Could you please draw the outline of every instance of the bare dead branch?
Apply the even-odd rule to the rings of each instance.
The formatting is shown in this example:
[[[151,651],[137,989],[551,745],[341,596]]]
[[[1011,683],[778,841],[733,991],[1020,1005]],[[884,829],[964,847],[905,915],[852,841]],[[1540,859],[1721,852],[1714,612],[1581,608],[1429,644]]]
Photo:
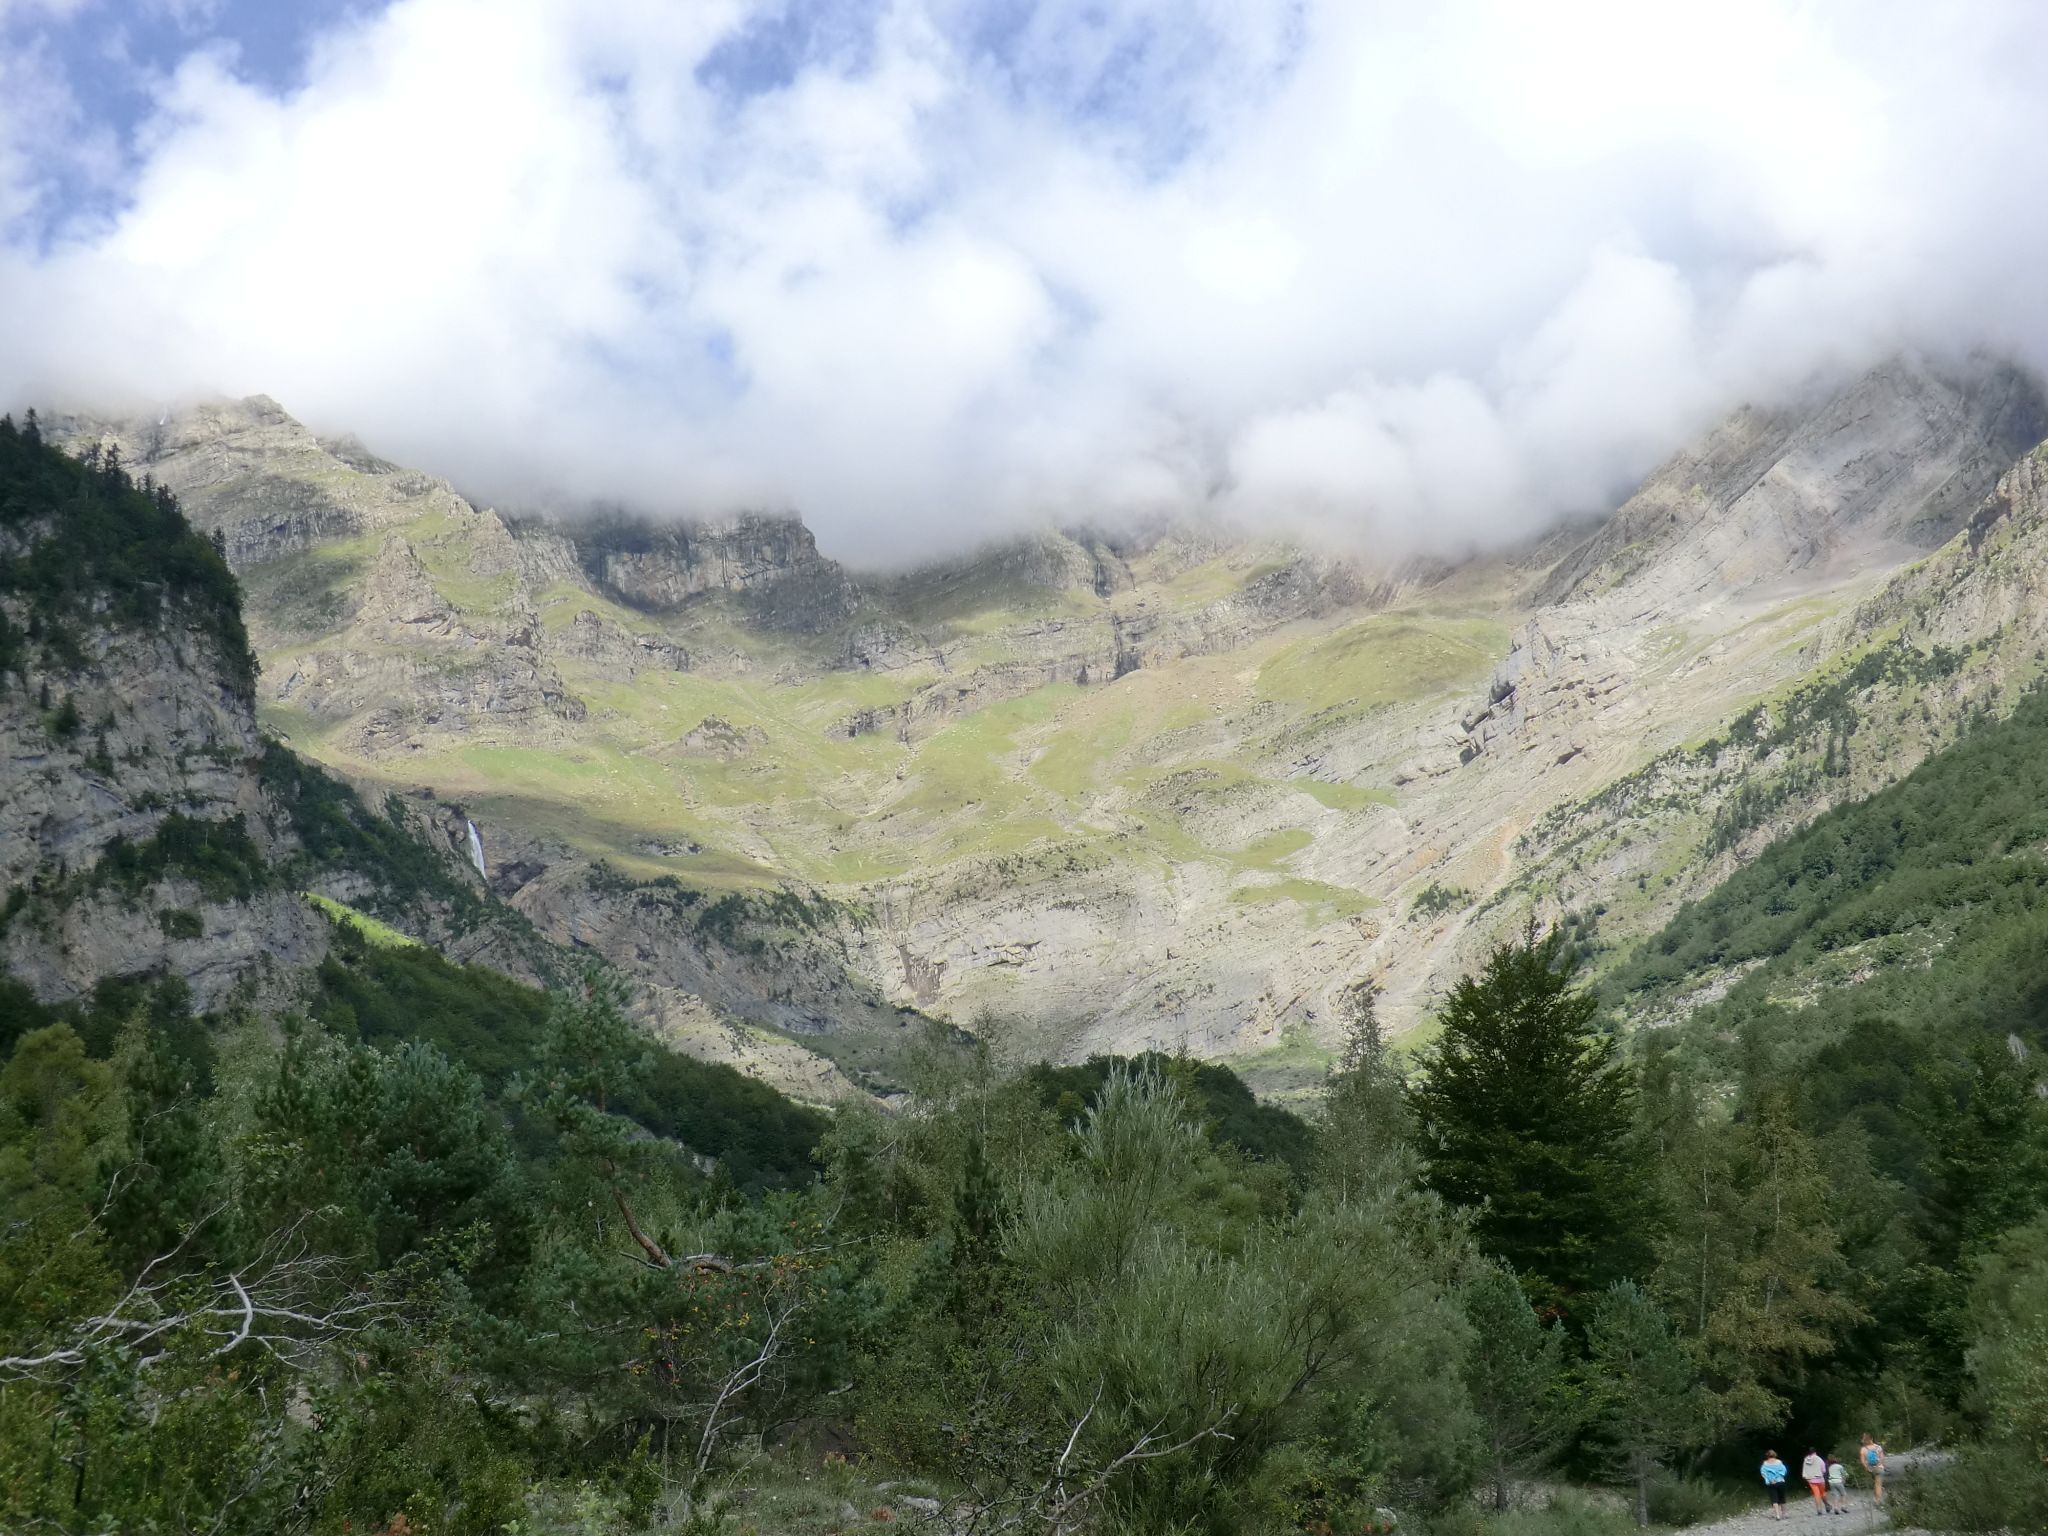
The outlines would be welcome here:
[[[271,1236],[252,1262],[236,1270],[178,1277],[164,1273],[215,1211],[203,1218],[174,1248],[150,1260],[111,1308],[73,1323],[64,1337],[33,1350],[0,1358],[0,1381],[57,1378],[81,1367],[96,1350],[119,1347],[134,1354],[138,1370],[154,1366],[171,1354],[180,1335],[213,1340],[206,1357],[216,1359],[248,1345],[292,1366],[305,1366],[322,1345],[361,1331],[395,1306],[347,1284],[341,1259],[311,1253],[299,1221]]]
[[[1176,1455],[1210,1439],[1232,1439],[1225,1427],[1237,1416],[1237,1406],[1228,1407],[1209,1423],[1186,1436],[1169,1442],[1163,1438],[1164,1419],[1156,1422],[1115,1455],[1069,1484],[1070,1471],[1083,1431],[1100,1406],[1104,1388],[1100,1382],[1088,1408],[1071,1424],[1067,1439],[1049,1475],[1041,1485],[982,1498],[967,1513],[966,1530],[992,1536],[1029,1530],[1044,1532],[1048,1536],[1070,1536],[1080,1529],[1117,1475],[1140,1463]]]
[[[770,1326],[756,1354],[730,1373],[720,1385],[704,1422],[695,1459],[692,1487],[701,1482],[720,1437],[734,1419],[728,1406],[743,1393],[759,1382],[770,1365],[781,1354],[784,1328],[802,1307],[802,1300],[793,1298],[783,1304],[780,1312],[769,1311]]]

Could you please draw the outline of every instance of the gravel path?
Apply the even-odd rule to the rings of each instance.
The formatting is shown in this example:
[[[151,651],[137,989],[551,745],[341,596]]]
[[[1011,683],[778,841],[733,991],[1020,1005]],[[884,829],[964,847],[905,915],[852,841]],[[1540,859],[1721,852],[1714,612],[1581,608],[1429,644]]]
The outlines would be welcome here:
[[[1691,1536],[1870,1536],[1880,1532],[1895,1536],[1927,1536],[1927,1533],[1894,1526],[1870,1501],[1867,1490],[1852,1494],[1849,1512],[1844,1515],[1817,1516],[1811,1512],[1811,1505],[1802,1488],[1799,1504],[1788,1502],[1784,1519],[1776,1522],[1770,1516],[1768,1503],[1760,1497],[1754,1512],[1712,1524],[1691,1527]]]

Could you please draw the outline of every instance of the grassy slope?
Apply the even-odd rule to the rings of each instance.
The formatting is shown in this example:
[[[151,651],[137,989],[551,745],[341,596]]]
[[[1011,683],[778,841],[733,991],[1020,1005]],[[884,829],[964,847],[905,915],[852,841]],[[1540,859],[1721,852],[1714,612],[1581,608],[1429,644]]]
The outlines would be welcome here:
[[[1364,812],[1391,800],[1383,786],[1268,780],[1242,766],[1291,726],[1332,721],[1478,680],[1505,647],[1506,630],[1480,607],[1387,614],[1344,625],[1303,625],[1227,655],[1192,658],[1089,689],[1059,683],[972,709],[907,744],[888,726],[854,736],[847,724],[858,713],[896,708],[939,674],[928,668],[881,674],[831,670],[792,641],[741,628],[712,601],[666,622],[566,584],[535,594],[542,624],[558,632],[587,610],[633,633],[666,633],[711,664],[686,673],[646,670],[630,681],[570,663],[564,678],[590,711],[567,744],[482,735],[445,741],[391,769],[349,756],[333,723],[270,705],[265,714],[301,750],[357,772],[428,783],[646,877],[671,872],[714,888],[760,888],[788,879],[852,886],[961,862],[1092,843],[1104,854],[1170,863],[1203,858],[1253,880],[1239,900],[1295,902],[1311,924],[1362,910],[1359,893],[1293,876],[1288,862],[1310,839],[1305,825],[1239,846],[1218,845],[1162,786],[1193,769],[1211,774],[1196,797],[1268,787],[1312,796],[1302,811]],[[908,617],[939,633],[955,672],[1018,658],[1017,628],[1045,617],[1100,618],[1108,606],[1087,592],[1053,591],[971,570],[892,593]],[[249,582],[287,656],[333,626],[381,535],[323,546],[251,573]],[[505,578],[475,576],[465,530],[435,508],[385,531],[408,539],[441,594],[467,611],[496,612],[511,594]],[[1215,560],[1153,578],[1117,600],[1183,612],[1217,600],[1261,573]],[[737,754],[687,748],[682,739],[705,719],[724,721],[747,740]],[[687,839],[702,851],[677,858],[660,850]]]

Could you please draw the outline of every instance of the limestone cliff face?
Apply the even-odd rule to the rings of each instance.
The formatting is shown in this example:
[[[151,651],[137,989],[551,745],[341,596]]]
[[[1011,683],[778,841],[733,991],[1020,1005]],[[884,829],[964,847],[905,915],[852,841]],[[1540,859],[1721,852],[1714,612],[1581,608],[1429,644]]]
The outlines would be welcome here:
[[[77,658],[64,667],[33,660],[0,696],[0,889],[19,903],[0,934],[0,964],[49,1001],[78,996],[108,976],[173,975],[186,979],[200,1008],[219,1007],[238,986],[256,984],[324,953],[327,925],[292,893],[232,894],[174,869],[156,878],[104,880],[105,863],[118,848],[145,849],[177,824],[215,830],[259,858],[277,854],[282,843],[255,768],[261,748],[251,698],[227,678],[231,670],[202,630],[173,622],[151,632],[101,622],[79,630]],[[52,724],[59,711],[76,710],[75,726]],[[22,603],[0,599],[19,619]]]
[[[2037,383],[2015,368],[1987,362],[1947,367],[1901,360],[1875,370],[1818,405],[1745,410],[1655,473],[1583,547],[1563,560],[1535,593],[1540,606],[1632,587],[1639,602],[1664,605],[1721,598],[1833,567],[1843,572],[1889,566],[1950,538],[2004,469],[2048,434],[2048,405]]]
[[[1131,546],[1120,548],[1096,535],[1047,534],[995,548],[880,588],[876,597],[918,613],[960,589],[1011,588],[1068,599],[1053,612],[1019,617],[977,644],[948,644],[905,626],[871,625],[855,634],[846,665],[880,672],[925,666],[941,675],[899,704],[856,712],[838,723],[850,736],[884,730],[905,741],[920,739],[991,704],[1022,697],[1052,685],[1100,686],[1143,669],[1159,669],[1190,658],[1227,654],[1292,625],[1340,614],[1374,612],[1440,579],[1442,571],[1418,566],[1383,573],[1362,562],[1279,545],[1230,546],[1204,542],[1152,556],[1150,576],[1207,562],[1233,563],[1245,574],[1212,600],[1191,605],[1145,587],[1130,565]],[[984,646],[1001,652],[998,662],[977,659]]]
[[[2035,382],[2013,368],[1988,363],[1945,369],[1893,361],[1808,409],[1745,410],[1657,472],[1597,531],[1564,557],[1537,587],[1537,613],[1525,622],[1480,703],[1461,720],[1461,758],[1503,749],[1541,713],[1551,724],[1527,750],[1573,750],[1572,734],[1597,729],[1606,702],[1626,695],[1643,658],[1627,638],[1654,626],[1722,626],[1724,614],[1807,600],[1822,592],[1850,592],[1944,543],[1967,521],[2009,466],[2048,434],[2048,402]]]
[[[1493,894],[1490,913],[1614,910],[1618,939],[1662,925],[1685,901],[1705,893],[1766,844],[1830,809],[1891,784],[1958,737],[1975,717],[2008,711],[2038,678],[2048,647],[2048,444],[2018,459],[1943,547],[1885,577],[1811,633],[1799,651],[1794,685],[1728,720],[1719,734],[1701,745],[1674,744],[1590,796],[1562,801],[1531,823],[1517,845],[1514,872]],[[1469,941],[1455,952],[1468,964],[1478,947]]]
[[[251,700],[220,679],[218,659],[195,629],[152,634],[102,629],[87,635],[80,664],[70,668],[27,667],[20,682],[0,695],[0,890],[23,886],[43,870],[88,870],[116,837],[142,842],[175,810],[207,820],[257,812],[261,805],[248,766],[259,748]],[[68,699],[78,710],[78,726],[59,735],[48,717]],[[0,597],[0,613],[20,608]],[[38,706],[44,696],[55,702],[50,710]]]
[[[502,597],[488,607],[460,608],[437,586],[415,543],[389,533],[367,563],[347,627],[287,653],[266,677],[266,691],[278,704],[322,722],[345,721],[349,739],[368,752],[403,750],[425,736],[466,731],[487,720],[507,722],[532,733],[537,740],[561,740],[564,726],[583,718],[584,707],[563,682],[538,616],[517,586],[501,579]],[[501,526],[472,512],[467,549],[510,541]],[[469,569],[491,579],[488,565],[473,559]]]
[[[575,528],[570,533],[597,586],[607,594],[638,608],[670,613],[709,593],[735,594],[745,598],[747,610],[766,628],[814,632],[839,626],[860,608],[860,594],[842,568],[819,554],[810,531],[795,517],[745,516],[661,528],[644,522],[616,521]]]

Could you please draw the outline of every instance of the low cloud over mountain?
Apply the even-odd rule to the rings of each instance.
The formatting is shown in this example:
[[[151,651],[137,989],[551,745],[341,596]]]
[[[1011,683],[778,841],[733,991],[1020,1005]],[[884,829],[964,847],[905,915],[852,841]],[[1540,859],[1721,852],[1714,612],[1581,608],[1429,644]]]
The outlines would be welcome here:
[[[799,506],[834,554],[879,561],[926,555],[1021,520],[1206,509],[1391,550],[1445,551],[1517,536],[1549,517],[1598,505],[1735,399],[1786,393],[1900,347],[1996,350],[2047,363],[2048,94],[2037,89],[2048,17],[2024,0],[1945,6],[1786,3],[1365,6],[1346,0],[704,3],[410,0],[361,11],[318,6],[289,38],[261,7],[6,3],[0,14],[0,389],[7,402],[143,406],[209,392],[269,392],[303,416],[509,501],[610,497],[666,511]]]

